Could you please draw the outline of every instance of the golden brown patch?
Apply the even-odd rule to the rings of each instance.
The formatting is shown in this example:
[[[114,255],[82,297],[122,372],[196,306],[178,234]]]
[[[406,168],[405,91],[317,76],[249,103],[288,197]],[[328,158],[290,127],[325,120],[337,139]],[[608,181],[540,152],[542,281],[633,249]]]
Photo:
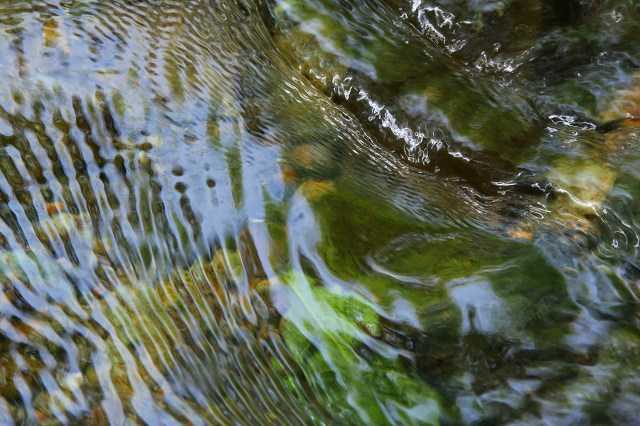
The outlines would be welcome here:
[[[64,204],[61,202],[54,202],[46,204],[46,212],[50,215],[51,215],[64,212],[65,208],[64,209]]]
[[[300,189],[304,197],[309,201],[316,201],[322,198],[328,193],[334,189],[334,183],[330,181],[317,181],[312,180],[304,182],[301,186]]]
[[[533,239],[534,235],[531,231],[520,228],[512,228],[507,231],[507,235],[511,238],[518,239],[522,239],[529,240]]]

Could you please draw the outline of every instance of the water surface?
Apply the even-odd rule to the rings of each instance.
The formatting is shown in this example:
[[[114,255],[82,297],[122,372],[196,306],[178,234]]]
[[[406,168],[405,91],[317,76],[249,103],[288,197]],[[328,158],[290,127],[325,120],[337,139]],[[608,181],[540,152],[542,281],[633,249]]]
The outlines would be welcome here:
[[[640,400],[639,245],[640,156],[638,129],[640,118],[640,10],[634,0],[504,1],[339,0],[28,1],[0,0],[0,415],[2,424],[456,424],[634,424]]]

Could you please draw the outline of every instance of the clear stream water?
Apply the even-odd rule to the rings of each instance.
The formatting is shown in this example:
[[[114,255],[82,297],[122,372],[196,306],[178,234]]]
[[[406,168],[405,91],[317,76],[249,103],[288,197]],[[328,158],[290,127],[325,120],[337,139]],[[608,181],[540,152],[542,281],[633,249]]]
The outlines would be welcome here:
[[[640,221],[640,7],[636,0],[100,0],[1,0],[0,11],[0,424],[164,425],[175,424],[407,425],[412,424],[637,425],[640,402]]]

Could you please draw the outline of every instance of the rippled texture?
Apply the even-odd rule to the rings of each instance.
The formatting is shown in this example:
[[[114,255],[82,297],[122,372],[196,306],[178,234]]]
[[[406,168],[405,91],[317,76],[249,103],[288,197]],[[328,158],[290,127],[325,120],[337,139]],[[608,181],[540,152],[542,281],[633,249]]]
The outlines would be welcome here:
[[[440,1],[378,0],[0,1],[0,424],[607,424],[634,424],[640,399],[639,261],[638,256],[640,68],[640,10],[633,0]]]

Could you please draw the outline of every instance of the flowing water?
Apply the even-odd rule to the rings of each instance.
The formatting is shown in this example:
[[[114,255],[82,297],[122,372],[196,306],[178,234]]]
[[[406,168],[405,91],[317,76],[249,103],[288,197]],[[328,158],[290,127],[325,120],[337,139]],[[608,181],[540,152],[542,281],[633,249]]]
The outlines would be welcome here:
[[[446,424],[636,424],[640,397],[640,221],[640,8],[635,0],[0,0],[0,424],[105,424],[245,424]]]

